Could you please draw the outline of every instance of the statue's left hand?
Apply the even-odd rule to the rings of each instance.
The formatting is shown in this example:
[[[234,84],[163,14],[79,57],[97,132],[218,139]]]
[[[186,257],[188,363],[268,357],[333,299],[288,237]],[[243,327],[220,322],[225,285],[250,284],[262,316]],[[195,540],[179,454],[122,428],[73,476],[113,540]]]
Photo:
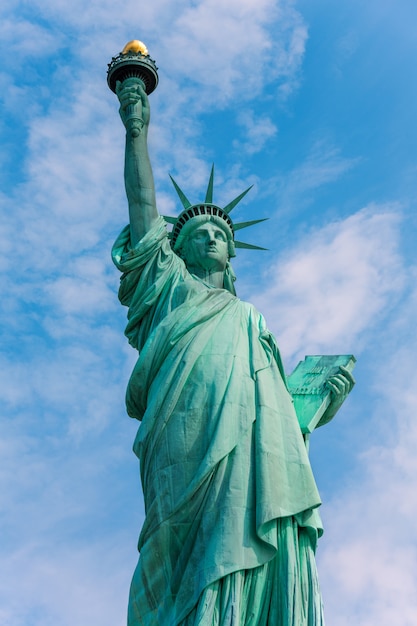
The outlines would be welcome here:
[[[327,380],[326,384],[331,391],[331,402],[326,412],[326,416],[329,420],[334,416],[349,394],[355,384],[355,380],[350,371],[344,366],[340,366],[340,372]]]

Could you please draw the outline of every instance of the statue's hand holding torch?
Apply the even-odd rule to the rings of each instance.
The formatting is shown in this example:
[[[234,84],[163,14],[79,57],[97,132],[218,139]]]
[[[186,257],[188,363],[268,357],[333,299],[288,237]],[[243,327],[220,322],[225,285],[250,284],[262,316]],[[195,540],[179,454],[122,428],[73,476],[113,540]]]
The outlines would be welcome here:
[[[158,83],[157,67],[154,60],[150,58],[147,48],[140,40],[129,41],[121,53],[112,59],[108,67],[107,79],[110,89],[117,94],[120,104],[120,116],[127,130],[133,137],[137,137],[149,127],[150,111],[147,95],[153,92]]]
[[[126,129],[133,137],[137,137],[145,129],[146,131],[149,124],[150,116],[150,110],[149,103],[142,80],[136,77],[129,77],[122,82],[117,80],[116,87],[116,91],[120,104],[119,114]]]

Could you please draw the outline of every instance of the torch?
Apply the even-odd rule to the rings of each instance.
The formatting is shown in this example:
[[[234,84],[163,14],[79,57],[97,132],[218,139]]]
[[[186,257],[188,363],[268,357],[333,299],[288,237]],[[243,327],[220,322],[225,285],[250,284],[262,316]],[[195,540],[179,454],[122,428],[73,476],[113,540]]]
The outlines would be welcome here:
[[[141,41],[133,40],[126,44],[121,53],[114,57],[108,65],[107,80],[110,89],[115,93],[117,81],[123,82],[124,80],[133,78],[140,81],[145,91],[148,95],[154,91],[158,84],[158,80],[157,67],[155,61],[151,58],[145,45]],[[127,105],[125,112],[127,126],[132,129],[132,135],[137,137],[142,123],[141,110],[141,102]]]

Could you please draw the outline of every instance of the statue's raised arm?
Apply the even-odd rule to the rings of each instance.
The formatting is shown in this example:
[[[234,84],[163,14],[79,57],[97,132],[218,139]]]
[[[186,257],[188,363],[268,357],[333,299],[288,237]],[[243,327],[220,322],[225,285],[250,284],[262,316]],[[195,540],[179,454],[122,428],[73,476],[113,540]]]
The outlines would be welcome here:
[[[137,244],[153,225],[158,216],[156,205],[155,191],[153,175],[148,152],[147,138],[150,118],[150,110],[149,101],[141,80],[134,77],[130,77],[122,82],[118,81],[116,87],[116,93],[119,99],[120,105],[119,113],[126,130],[125,165],[125,185],[129,208],[131,243],[133,247]],[[132,117],[132,108],[136,112]]]

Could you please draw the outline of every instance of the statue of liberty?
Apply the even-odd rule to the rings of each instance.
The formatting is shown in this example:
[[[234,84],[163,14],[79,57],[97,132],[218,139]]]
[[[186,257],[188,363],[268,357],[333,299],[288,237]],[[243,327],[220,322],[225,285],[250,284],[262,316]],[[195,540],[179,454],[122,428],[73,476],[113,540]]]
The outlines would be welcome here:
[[[253,247],[235,240],[235,231],[256,222],[234,224],[229,214],[245,192],[223,208],[213,204],[213,169],[204,201],[193,205],[175,182],[184,209],[168,234],[165,219],[158,214],[147,140],[150,112],[148,99],[141,81],[132,77],[116,84],[121,118],[126,127],[125,180],[130,220],[116,241],[111,255],[122,274],[118,298],[128,309],[126,336],[139,355],[128,385],[126,397],[128,415],[142,421],[133,448],[139,458],[146,517],[138,542],[140,556],[131,585],[128,614],[128,626],[324,626],[323,611],[315,560],[316,543],[322,531],[318,510],[320,499],[276,342],[259,311],[236,296],[231,261],[237,247]],[[331,419],[353,386],[353,378],[344,368],[330,380],[332,400],[321,422]],[[131,119],[132,106],[141,113]]]

